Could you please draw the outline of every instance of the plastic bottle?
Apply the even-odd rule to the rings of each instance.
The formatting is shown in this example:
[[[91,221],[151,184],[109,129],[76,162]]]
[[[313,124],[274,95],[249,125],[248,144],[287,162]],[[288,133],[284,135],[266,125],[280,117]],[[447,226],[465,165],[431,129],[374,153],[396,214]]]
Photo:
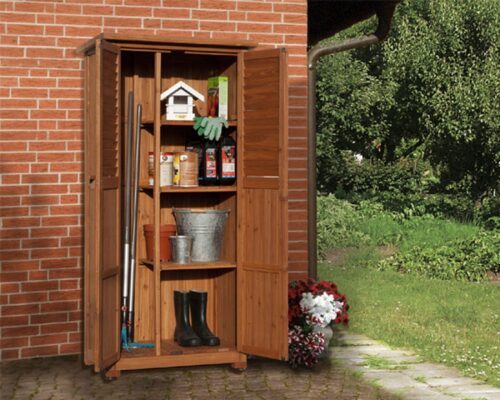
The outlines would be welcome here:
[[[203,148],[203,156],[201,170],[202,168],[202,179],[203,185],[217,185],[219,181],[219,177],[217,165],[218,157],[218,147],[216,143],[212,141],[205,141]]]
[[[231,185],[235,183],[236,179],[236,143],[234,139],[230,136],[225,136],[220,143],[220,147],[218,161],[219,177],[219,181],[221,185]]]

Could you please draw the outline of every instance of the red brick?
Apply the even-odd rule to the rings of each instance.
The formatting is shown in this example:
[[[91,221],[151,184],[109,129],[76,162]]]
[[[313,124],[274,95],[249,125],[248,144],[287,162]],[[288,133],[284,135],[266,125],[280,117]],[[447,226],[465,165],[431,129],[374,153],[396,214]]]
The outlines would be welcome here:
[[[67,250],[65,249],[37,249],[35,250],[31,250],[31,258],[34,259],[39,259],[59,257],[64,258],[67,256]]]
[[[28,325],[28,317],[29,316],[26,315],[22,316],[18,316],[4,317],[0,318],[0,326],[4,327],[9,326],[17,326],[21,325],[25,326]]]
[[[18,206],[20,198],[15,196],[9,197],[2,196],[1,203],[2,207],[14,206]],[[20,178],[19,176],[11,175],[4,175],[2,178],[2,183],[6,185],[13,184],[19,184],[20,182]]]
[[[53,217],[46,217],[42,218],[42,226],[60,226],[77,225],[78,223],[78,217],[68,216],[63,216],[57,217],[51,216]]]
[[[25,207],[7,207],[0,209],[0,215],[3,217],[23,217],[29,215],[29,209]],[[21,218],[12,218],[8,219],[4,219],[3,224],[4,227],[10,227],[27,226],[25,225],[17,225],[16,222]]]
[[[67,234],[67,228],[63,227],[57,227],[55,228],[32,228],[31,231],[31,237],[57,237],[66,236]]]
[[[217,11],[211,10],[193,10],[192,13],[192,18],[194,19],[205,20],[217,20],[221,21],[228,20],[228,12],[224,10]],[[165,13],[168,14],[168,12]]]
[[[199,23],[198,21],[188,20],[162,20],[162,28],[165,29],[191,30],[197,30],[199,27]],[[222,24],[224,23],[219,23]]]
[[[7,261],[18,260],[23,260],[29,258],[29,252],[27,251],[21,251],[17,250],[11,251],[7,250],[5,251],[1,251],[0,254],[0,258],[3,262]],[[5,266],[4,269],[5,271]]]
[[[48,97],[48,90],[46,89],[19,88],[17,89],[12,89],[11,92],[11,96],[15,98],[44,98]]]
[[[6,348],[10,348],[23,347],[28,345],[28,338],[26,337],[11,337],[13,338],[0,339],[0,348],[4,349]]]
[[[236,31],[236,24],[232,22],[209,22],[201,21],[200,24],[200,30],[215,31],[222,31],[226,32],[231,31]]]
[[[25,87],[35,87],[46,88],[55,87],[56,85],[56,79],[40,78],[21,78],[20,81],[20,86]]]
[[[59,178],[60,177],[56,174],[28,174],[22,176],[22,182],[25,183],[54,183],[58,182]]]
[[[34,336],[30,337],[30,346],[36,346],[54,344],[66,343],[68,338],[66,334],[55,334],[51,335],[46,335]]]
[[[49,295],[49,300],[52,301],[72,300],[76,300],[81,299],[82,295],[82,294],[81,290],[68,290],[64,291],[60,291],[52,292]]]
[[[60,282],[60,289],[64,291],[65,290],[67,290],[78,289],[79,285],[79,281],[77,280],[64,280]],[[80,293],[80,298],[81,296],[81,291]]]
[[[82,13],[85,15],[112,15],[113,13],[113,7],[111,6],[86,5],[85,5],[83,5],[83,8]]]
[[[8,350],[2,350],[1,353],[1,358],[2,360],[17,359],[19,358],[19,350],[17,349],[10,349]]]
[[[67,311],[62,313],[53,313],[39,314],[31,315],[31,319],[30,320],[31,324],[53,323],[56,322],[66,322],[68,319]]]
[[[77,264],[77,260],[73,258],[66,258],[66,259],[44,260],[42,262],[42,268],[46,268],[50,269],[55,268],[75,268]],[[52,274],[51,277],[52,279]]]
[[[0,232],[0,238],[21,238],[28,237],[29,233],[29,229],[1,229]]]
[[[2,309],[2,314],[3,316],[12,315],[20,315],[31,314],[39,312],[40,306],[39,304],[27,304],[23,305],[15,305],[3,306]]]
[[[80,98],[83,94],[83,90],[81,89],[50,89],[50,97],[54,99],[67,98]]]
[[[2,337],[6,338],[11,337],[18,337],[25,336],[34,335],[38,334],[39,330],[40,329],[36,326],[24,326],[20,327],[16,327],[2,328]]]
[[[190,14],[190,10],[186,8],[156,8],[158,9],[153,9],[153,16],[159,18],[184,19],[189,19]],[[196,10],[192,10],[194,16],[195,14],[196,13],[200,11]]]
[[[5,195],[2,199],[2,207],[13,207],[21,205],[19,203],[21,199],[18,197],[12,196],[14,197],[5,197]],[[4,175],[4,184],[8,184],[7,183]]]
[[[31,185],[31,194],[56,194],[67,193],[68,189],[68,185],[59,185],[52,184],[48,185]]]
[[[80,343],[73,343],[69,344],[62,344],[60,347],[60,354],[77,354],[82,352],[82,344]]]
[[[23,205],[39,205],[58,204],[59,200],[58,196],[50,195],[46,196],[31,196],[23,197],[22,200]]]
[[[237,31],[239,32],[264,33],[268,33],[272,32],[272,26],[267,24],[251,23],[243,23],[239,22],[237,26]]]
[[[6,228],[18,228],[30,226],[40,226],[40,218],[4,218],[3,223],[3,227]],[[16,208],[13,210],[18,210],[22,211],[27,209],[21,208]],[[20,216],[25,215],[24,211],[23,213],[19,213]]]
[[[56,24],[61,25],[68,25],[73,26],[77,25],[82,26],[86,25],[95,26],[102,26],[102,19],[99,15],[98,17],[92,16],[87,16],[65,15],[56,15]]]
[[[307,34],[307,25],[300,25],[280,24],[274,24],[273,27],[273,32],[277,33],[294,34],[299,34],[303,35]]]
[[[31,24],[27,25],[23,24],[10,24],[8,25],[7,26],[7,31],[9,34],[18,35],[22,35],[26,34],[31,35],[42,35],[43,33],[43,26],[39,26]]]
[[[37,292],[44,291],[57,290],[59,286],[59,285],[58,281],[46,281],[44,282],[27,282],[22,284],[22,288],[23,292]]]
[[[78,324],[74,322],[69,322],[71,323],[57,323],[51,324],[41,325],[40,329],[42,334],[58,333],[63,332],[67,332],[76,331],[78,327]]]
[[[46,301],[48,297],[47,293],[38,292],[36,293],[32,293],[14,294],[9,297],[10,304],[36,303]]]
[[[0,186],[0,195],[17,195],[28,194],[29,192],[29,187],[24,185],[4,185]],[[2,155],[2,162],[7,162],[3,159],[7,158],[7,154],[4,153],[4,155]]]
[[[45,163],[36,163],[38,164],[33,164],[32,163],[30,172],[33,173],[37,173],[48,172],[49,168],[49,164]]]
[[[46,281],[48,276],[47,271],[34,270],[30,270],[32,271],[29,271],[29,281],[42,280]]]
[[[8,240],[0,240],[0,249],[6,250],[10,250],[19,249],[20,247],[20,240],[12,239]]]
[[[59,163],[75,161],[75,157],[73,153],[69,153],[65,152],[67,153],[39,153],[37,159],[42,162],[50,162]],[[57,170],[57,168],[51,168],[51,171]]]
[[[81,206],[51,206],[50,211],[51,215],[62,215],[81,214],[83,210]]]
[[[26,272],[3,272],[5,273],[0,273],[0,282],[6,283],[7,282],[19,282],[24,281],[27,279],[27,275],[28,276]]]
[[[307,15],[307,4],[303,3],[304,4],[292,4],[288,3],[284,4],[274,3],[273,6],[275,12],[292,13],[297,13],[305,15]]]
[[[66,4],[56,4],[55,7],[55,13],[60,14],[81,14],[82,12],[82,6],[80,5]]]
[[[238,10],[245,11],[256,11],[271,12],[272,10],[272,3],[259,2],[255,1],[236,1]]]
[[[34,36],[21,36],[20,35],[19,40],[21,46],[37,46],[54,47],[56,44],[56,38],[52,37]]]
[[[247,13],[247,21],[264,22],[282,22],[282,18],[281,14],[274,13],[260,12],[251,12]],[[268,26],[271,27],[271,25]]]
[[[60,203],[64,205],[71,204],[79,204],[79,195],[61,195],[60,198]],[[78,193],[81,193],[81,191],[79,187],[78,189]]]
[[[79,268],[73,268],[71,269],[60,269],[50,270],[49,275],[50,279],[56,279],[75,278],[81,278],[83,275],[83,271]],[[76,259],[74,262],[75,266],[77,264]]]
[[[78,309],[78,302],[74,301],[69,301],[71,302],[53,302],[41,304],[41,312],[43,313],[58,312],[69,311],[73,311]]]
[[[61,247],[68,247],[83,246],[83,238],[79,237],[64,237],[66,238],[61,238]]]
[[[45,239],[25,239],[22,241],[23,249],[35,249],[51,247],[58,247],[59,245],[59,239],[49,239],[43,238]]]
[[[47,206],[31,206],[30,209],[30,215],[33,216],[46,216],[49,214],[49,210]]]
[[[82,168],[81,164],[77,163],[73,163],[65,162],[57,163],[57,162],[50,165],[50,171],[53,172],[79,172],[83,169]],[[74,155],[70,155],[71,158],[74,159]],[[58,160],[54,160],[52,161],[56,161]]]
[[[56,345],[50,345],[52,346],[35,347],[31,347],[22,349],[21,352],[22,357],[28,357],[26,358],[41,356],[54,355],[58,354],[58,346]]]

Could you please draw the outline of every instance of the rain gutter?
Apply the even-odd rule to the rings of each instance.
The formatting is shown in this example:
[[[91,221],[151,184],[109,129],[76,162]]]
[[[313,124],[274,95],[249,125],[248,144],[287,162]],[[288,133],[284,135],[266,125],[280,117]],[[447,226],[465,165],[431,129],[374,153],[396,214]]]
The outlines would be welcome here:
[[[317,184],[316,161],[316,90],[317,62],[321,57],[332,54],[363,47],[382,42],[388,36],[395,7],[395,3],[377,12],[378,22],[378,26],[374,34],[348,39],[333,43],[324,46],[317,44],[308,51],[308,162],[307,166],[308,180],[308,276],[317,280],[317,199],[316,188]]]

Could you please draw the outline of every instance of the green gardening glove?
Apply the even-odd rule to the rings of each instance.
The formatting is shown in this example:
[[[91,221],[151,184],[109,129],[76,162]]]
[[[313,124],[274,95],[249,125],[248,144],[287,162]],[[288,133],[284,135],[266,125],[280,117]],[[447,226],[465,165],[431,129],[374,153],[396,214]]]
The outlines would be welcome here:
[[[195,120],[194,128],[199,136],[203,137],[209,140],[213,140],[217,141],[220,139],[223,125],[227,128],[228,124],[226,119],[218,117],[217,118],[205,117],[196,117]]]

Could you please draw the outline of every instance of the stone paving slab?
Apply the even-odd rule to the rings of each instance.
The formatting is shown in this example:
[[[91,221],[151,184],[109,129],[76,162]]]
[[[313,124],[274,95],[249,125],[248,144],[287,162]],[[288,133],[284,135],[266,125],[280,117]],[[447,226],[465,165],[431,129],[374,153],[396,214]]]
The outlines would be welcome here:
[[[483,383],[477,380],[465,377],[456,369],[433,363],[421,362],[417,356],[409,352],[392,349],[378,342],[358,334],[353,334],[346,331],[340,333],[340,337],[330,349],[330,357],[344,367],[361,374],[363,379],[373,382],[401,399],[408,400],[500,400],[500,389]],[[389,366],[385,369],[375,364],[370,369],[370,357],[382,360]]]

